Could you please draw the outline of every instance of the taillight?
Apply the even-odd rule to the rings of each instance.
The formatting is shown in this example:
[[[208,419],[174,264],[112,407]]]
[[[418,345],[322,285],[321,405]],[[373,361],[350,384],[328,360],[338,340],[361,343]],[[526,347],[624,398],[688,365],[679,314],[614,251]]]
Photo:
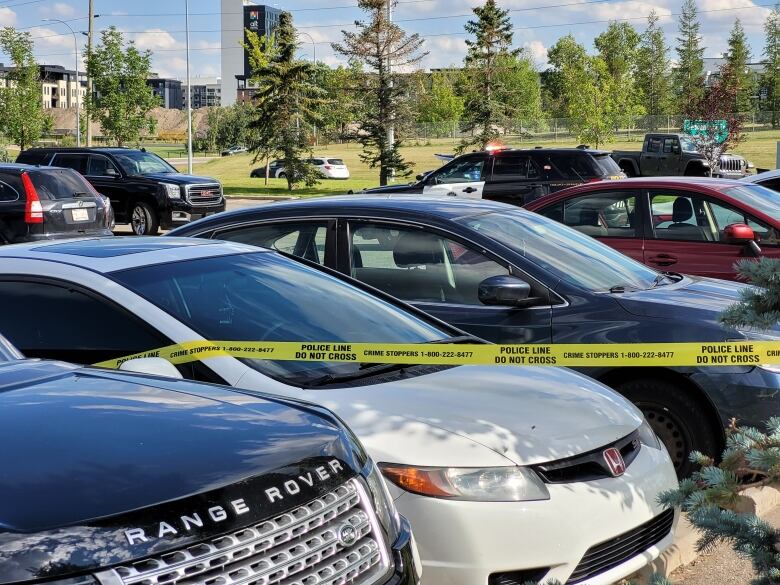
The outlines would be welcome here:
[[[587,180],[588,183],[599,182],[603,180],[601,177],[597,177],[595,178],[591,178]]]
[[[42,224],[44,221],[43,207],[34,185],[27,172],[22,172],[21,177],[24,191],[26,196],[25,219],[25,224]]]
[[[324,169],[329,170],[331,170],[333,167],[330,165],[324,165]]]

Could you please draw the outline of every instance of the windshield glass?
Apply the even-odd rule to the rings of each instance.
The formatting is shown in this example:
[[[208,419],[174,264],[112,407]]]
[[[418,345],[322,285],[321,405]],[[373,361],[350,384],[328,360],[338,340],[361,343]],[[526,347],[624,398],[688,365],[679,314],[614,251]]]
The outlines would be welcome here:
[[[22,354],[9,342],[0,334],[0,363],[14,360],[23,358]]]
[[[780,221],[780,192],[775,191],[759,185],[744,183],[733,187],[729,187],[723,190],[723,193],[771,217],[776,220]]]
[[[115,152],[114,155],[124,172],[130,175],[145,175],[161,173],[169,174],[178,172],[175,168],[158,156],[151,153],[140,151],[128,150],[121,152]]]
[[[115,279],[167,312],[208,340],[222,341],[378,342],[389,343],[421,343],[449,337],[446,333],[411,314],[326,274],[275,254],[262,252],[256,253],[206,258],[139,268],[113,273]],[[267,375],[293,385],[305,385],[325,375],[346,375],[360,371],[360,363],[245,360],[250,366]]]
[[[682,151],[687,152],[697,152],[697,148],[695,144],[692,139],[686,136],[680,136],[679,138],[681,146]]]
[[[460,218],[456,220],[514,250],[553,276],[579,287],[592,291],[608,291],[616,287],[624,287],[628,289],[647,289],[655,285],[657,275],[655,271],[588,236],[545,217],[518,210],[507,210],[500,213],[490,213]]]

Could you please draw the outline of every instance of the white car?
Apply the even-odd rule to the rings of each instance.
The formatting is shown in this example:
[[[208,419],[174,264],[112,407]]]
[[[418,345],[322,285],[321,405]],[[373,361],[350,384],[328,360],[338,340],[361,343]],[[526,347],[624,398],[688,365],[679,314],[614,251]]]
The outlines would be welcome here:
[[[659,494],[678,485],[670,458],[639,411],[622,397],[597,382],[567,369],[470,366],[459,367],[252,360],[223,356],[178,366],[182,376],[317,403],[332,409],[346,421],[384,471],[400,513],[411,521],[423,562],[423,583],[430,585],[502,585],[537,580],[606,585],[618,581],[645,565],[672,543],[677,514],[658,505]],[[457,343],[474,339],[392,298],[272,252],[236,243],[172,238],[112,238],[0,247],[0,305],[14,310],[0,312],[0,328],[28,357],[54,357],[79,363],[94,363],[188,341],[220,340],[418,343]],[[267,445],[246,443],[246,458],[259,456]],[[128,361],[122,367],[132,371],[137,365]],[[157,408],[151,396],[148,408]]]
[[[325,178],[332,179],[346,179],[350,178],[350,174],[348,168],[342,159],[326,155],[324,156],[311,158],[309,161]]]

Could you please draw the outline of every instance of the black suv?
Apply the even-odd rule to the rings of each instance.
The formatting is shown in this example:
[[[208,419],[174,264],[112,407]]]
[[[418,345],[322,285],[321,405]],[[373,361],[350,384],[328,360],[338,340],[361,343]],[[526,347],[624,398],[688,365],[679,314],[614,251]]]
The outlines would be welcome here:
[[[136,235],[154,235],[160,228],[169,229],[224,210],[225,206],[221,184],[215,179],[181,174],[171,165],[155,154],[141,150],[122,148],[42,148],[23,151],[17,158],[17,162],[35,165],[64,167],[73,169],[83,174],[98,191],[109,197],[113,206],[117,223],[130,223]]]
[[[90,236],[111,236],[112,215],[110,202],[99,194],[83,177],[69,169],[35,167],[17,164],[2,164],[0,168],[0,243],[7,244],[41,240]]]
[[[236,392],[221,387],[161,377],[83,368],[60,362],[26,360],[0,336],[0,441],[5,444],[0,488],[0,584],[95,585],[301,584],[418,585],[420,569],[408,522],[398,515],[378,470],[353,435],[334,414],[319,406]]]
[[[550,149],[495,149],[460,155],[435,171],[419,176],[417,182],[404,185],[396,185],[367,189],[365,193],[425,194],[458,196],[495,200],[521,206],[555,191],[574,185],[597,180],[625,178],[625,174],[611,157],[609,152],[578,147]]]

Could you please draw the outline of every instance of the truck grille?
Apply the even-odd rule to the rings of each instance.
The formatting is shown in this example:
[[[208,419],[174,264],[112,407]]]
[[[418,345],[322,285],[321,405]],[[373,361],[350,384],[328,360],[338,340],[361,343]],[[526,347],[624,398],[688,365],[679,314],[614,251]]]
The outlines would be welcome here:
[[[572,585],[584,581],[619,565],[640,554],[665,538],[671,531],[674,520],[674,510],[668,509],[643,525],[603,543],[590,547],[567,582],[568,585]]]
[[[124,585],[337,585],[353,584],[370,585],[386,574],[390,566],[387,550],[366,492],[357,479],[352,479],[334,490],[300,507],[247,528],[178,550],[115,568],[115,572]],[[355,540],[346,545],[340,533],[346,526],[354,530]]]
[[[187,201],[192,205],[211,205],[220,203],[222,200],[221,188],[219,184],[210,184],[206,185],[192,185],[186,187]]]
[[[719,160],[719,168],[721,172],[738,173],[743,171],[743,159],[738,157],[728,156],[722,156]]]

